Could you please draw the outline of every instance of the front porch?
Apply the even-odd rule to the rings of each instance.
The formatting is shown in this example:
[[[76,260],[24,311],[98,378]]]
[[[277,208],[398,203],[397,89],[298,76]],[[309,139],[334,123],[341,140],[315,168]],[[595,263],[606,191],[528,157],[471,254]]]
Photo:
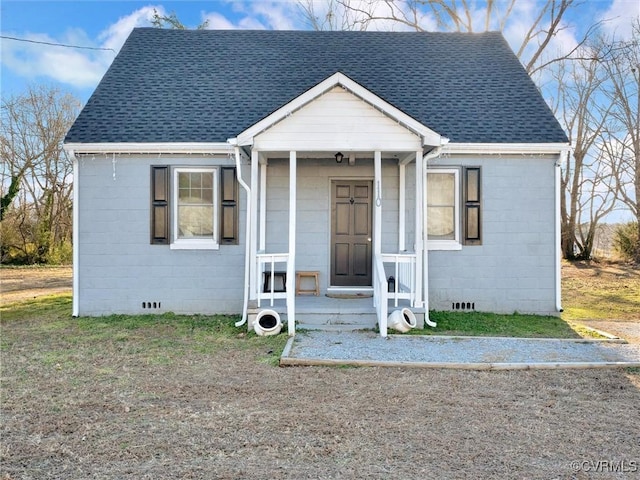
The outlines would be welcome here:
[[[427,257],[425,253],[425,175],[427,158],[438,153],[447,140],[340,73],[336,73],[232,139],[238,167],[242,158],[250,164],[250,186],[244,184],[249,200],[247,219],[249,271],[247,275],[248,295],[253,309],[274,308],[285,317],[289,336],[297,328],[374,328],[376,323],[382,336],[387,336],[387,318],[391,303],[395,309],[402,302],[421,318],[427,309]],[[317,271],[320,279],[320,297],[312,298],[295,296],[296,271]],[[367,299],[328,298],[325,294],[347,292],[356,287],[367,291],[372,297]],[[268,272],[285,272],[287,288],[275,290],[273,276],[267,289],[265,279]]]
[[[325,152],[290,152],[289,159],[283,159],[281,153],[252,153],[252,191],[256,192],[251,206],[250,263],[249,287],[252,310],[249,314],[249,329],[259,309],[269,308],[277,311],[291,336],[296,328],[338,330],[369,329],[378,327],[381,335],[387,336],[387,315],[396,308],[410,307],[421,327],[424,323],[425,260],[423,249],[423,221],[421,204],[421,175],[413,172],[421,170],[423,158],[421,151],[412,154],[393,152],[358,153],[351,165],[340,165]],[[345,221],[338,214],[334,195],[336,184],[370,185],[373,189],[369,199],[347,199],[339,207],[345,209],[344,217],[352,222],[346,228],[366,232],[360,242],[356,241],[346,249],[365,251],[346,260],[341,258],[333,230]],[[316,272],[318,296],[296,295],[296,274],[299,270]],[[351,265],[354,271],[345,279],[337,275],[347,268],[343,265]],[[416,178],[415,182],[407,182],[409,176]],[[364,293],[360,299],[354,292]]]

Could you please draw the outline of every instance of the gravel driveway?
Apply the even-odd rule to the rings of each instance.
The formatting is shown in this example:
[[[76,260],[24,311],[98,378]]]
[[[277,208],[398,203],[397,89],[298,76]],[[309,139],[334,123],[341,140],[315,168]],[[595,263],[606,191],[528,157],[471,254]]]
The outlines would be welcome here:
[[[391,335],[385,339],[373,332],[334,332],[307,331],[299,333],[290,340],[281,358],[281,365],[337,364],[439,367],[481,369],[572,368],[627,366],[640,366],[640,345],[619,343],[614,341],[572,340],[479,337],[414,336]]]

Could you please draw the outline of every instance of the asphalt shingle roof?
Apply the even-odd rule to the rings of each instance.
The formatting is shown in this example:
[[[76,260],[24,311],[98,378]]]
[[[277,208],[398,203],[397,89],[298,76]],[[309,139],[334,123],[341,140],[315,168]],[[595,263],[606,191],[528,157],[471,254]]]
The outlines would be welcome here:
[[[133,31],[64,140],[71,143],[115,142],[225,142],[336,72],[341,72],[420,122],[453,142],[470,143],[566,143],[567,137],[515,55],[500,33],[467,34],[463,33],[368,32],[165,30],[152,28],[138,28]]]

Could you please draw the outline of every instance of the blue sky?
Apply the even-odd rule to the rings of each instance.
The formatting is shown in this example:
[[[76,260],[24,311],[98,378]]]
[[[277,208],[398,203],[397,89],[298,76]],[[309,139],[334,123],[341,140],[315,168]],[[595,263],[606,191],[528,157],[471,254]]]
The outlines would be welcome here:
[[[164,14],[175,12],[184,24],[194,27],[209,18],[210,28],[301,29],[307,28],[296,0],[260,0],[248,1],[216,0],[186,1],[107,1],[89,0],[61,1],[1,0],[0,9],[2,35],[40,42],[58,43],[113,50],[78,49],[17,41],[4,38],[0,39],[2,50],[1,88],[3,97],[21,93],[30,85],[53,85],[86,101],[113,59],[132,28],[139,26],[148,26],[154,8]],[[558,49],[567,48],[575,42],[585,28],[598,19],[608,19],[604,30],[624,36],[630,29],[631,19],[640,15],[640,2],[636,0],[584,0],[579,8],[567,20],[567,28],[555,39]],[[543,0],[519,0],[504,35],[515,51],[518,47],[527,25]],[[381,29],[400,28],[381,21],[375,28]],[[316,0],[319,12],[328,0]],[[428,28],[432,19],[425,17],[422,22]],[[478,0],[474,2],[480,6],[485,2]]]
[[[306,28],[299,16],[295,1],[268,1],[236,2],[223,0],[193,1],[103,1],[91,0],[57,1],[3,0],[0,4],[1,26],[2,35],[41,42],[69,44],[97,48],[111,48],[117,52],[133,27],[148,26],[154,9],[163,14],[175,12],[183,23],[189,27],[195,27],[208,18],[211,28],[299,29]],[[23,42],[2,38],[2,96],[18,94],[30,84],[46,84],[55,85],[86,101],[106,69],[115,56],[115,52],[104,50],[75,49]]]

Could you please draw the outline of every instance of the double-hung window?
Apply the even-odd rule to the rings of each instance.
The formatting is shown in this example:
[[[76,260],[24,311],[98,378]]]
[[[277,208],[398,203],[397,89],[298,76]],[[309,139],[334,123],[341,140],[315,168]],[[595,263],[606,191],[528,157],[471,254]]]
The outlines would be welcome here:
[[[207,249],[218,248],[218,217],[217,168],[175,168],[173,183],[173,229],[172,248]]]
[[[436,249],[449,250],[461,248],[460,237],[460,218],[459,169],[433,169],[427,171],[427,223],[428,245],[429,249]]]
[[[462,244],[469,245],[481,245],[481,184],[480,167],[464,167],[462,168],[436,168],[427,170],[427,226],[428,248],[432,250],[458,250],[462,248]]]

